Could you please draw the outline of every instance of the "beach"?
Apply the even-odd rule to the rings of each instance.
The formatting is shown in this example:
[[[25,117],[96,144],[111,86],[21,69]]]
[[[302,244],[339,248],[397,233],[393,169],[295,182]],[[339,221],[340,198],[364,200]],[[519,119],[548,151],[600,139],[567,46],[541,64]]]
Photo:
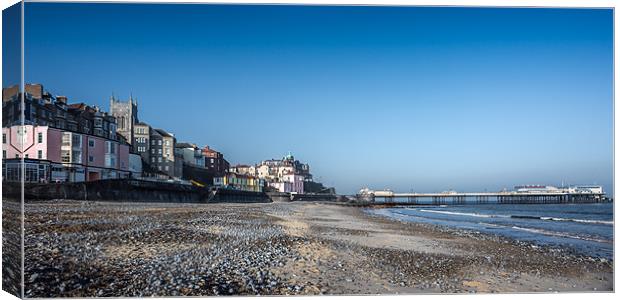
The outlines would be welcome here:
[[[25,297],[155,296],[250,295],[391,294],[446,293],[571,292],[613,291],[613,260],[583,256],[567,250],[548,248],[491,235],[424,224],[402,222],[367,213],[364,208],[331,203],[304,202],[254,204],[195,204],[95,202],[60,200],[26,203],[25,246]]]

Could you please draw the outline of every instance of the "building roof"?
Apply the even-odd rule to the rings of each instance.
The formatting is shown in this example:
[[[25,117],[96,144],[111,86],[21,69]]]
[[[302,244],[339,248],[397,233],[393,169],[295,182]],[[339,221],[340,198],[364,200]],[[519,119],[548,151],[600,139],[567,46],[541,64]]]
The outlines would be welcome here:
[[[180,143],[176,143],[175,147],[178,148],[191,148],[195,149],[197,148],[196,145],[186,142],[182,142]]]
[[[172,137],[174,136],[170,133],[169,133],[162,129],[154,129],[154,131],[155,131],[162,136],[167,137]]]
[[[203,151],[204,152],[219,153],[218,151],[212,148],[211,148],[207,145],[202,149]]]
[[[69,103],[68,108],[76,109],[80,109],[82,110],[86,109],[87,105],[84,103],[76,103],[72,104],[70,104]]]
[[[247,178],[258,179],[258,177],[256,176],[244,174],[241,174],[232,172],[228,172],[227,171],[226,176],[231,175],[233,175],[238,178]]]

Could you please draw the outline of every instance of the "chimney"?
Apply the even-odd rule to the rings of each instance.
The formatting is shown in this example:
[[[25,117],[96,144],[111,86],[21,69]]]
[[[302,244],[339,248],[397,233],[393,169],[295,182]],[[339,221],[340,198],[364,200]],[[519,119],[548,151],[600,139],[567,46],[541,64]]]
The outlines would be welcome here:
[[[67,97],[65,96],[57,96],[56,99],[57,102],[62,104],[65,105],[67,104]]]
[[[43,95],[43,86],[40,84],[26,84],[25,87],[26,93],[30,94],[33,98],[38,99],[42,99]]]

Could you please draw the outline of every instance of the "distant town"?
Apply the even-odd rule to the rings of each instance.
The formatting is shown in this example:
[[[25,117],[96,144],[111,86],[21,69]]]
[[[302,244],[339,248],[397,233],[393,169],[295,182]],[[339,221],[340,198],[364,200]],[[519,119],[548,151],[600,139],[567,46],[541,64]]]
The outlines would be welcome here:
[[[290,153],[279,159],[267,159],[255,164],[231,164],[225,159],[225,155],[207,145],[201,147],[189,141],[178,141],[174,133],[139,118],[138,101],[131,96],[124,101],[112,96],[110,100],[109,111],[86,103],[70,103],[68,97],[49,94],[41,84],[25,84],[23,122],[22,126],[21,94],[17,85],[3,89],[3,159],[2,170],[4,180],[17,182],[21,180],[22,158],[25,163],[25,182],[40,183],[96,181],[106,179],[136,179],[167,182],[205,187],[213,186],[218,188],[257,192],[271,191],[295,194],[312,193],[335,193],[334,188],[327,188],[313,180],[309,164],[301,162]]]

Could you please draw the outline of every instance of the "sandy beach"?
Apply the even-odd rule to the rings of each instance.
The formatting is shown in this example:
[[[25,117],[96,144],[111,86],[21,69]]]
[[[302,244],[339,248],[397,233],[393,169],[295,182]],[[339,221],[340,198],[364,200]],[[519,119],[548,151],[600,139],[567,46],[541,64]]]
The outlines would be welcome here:
[[[365,213],[364,208],[324,203],[220,204],[155,204],[69,201],[26,203],[25,276],[27,297],[52,297],[220,295],[373,294],[446,293],[471,293],[613,291],[613,261],[576,255],[568,251],[540,247],[484,234],[395,221]]]

